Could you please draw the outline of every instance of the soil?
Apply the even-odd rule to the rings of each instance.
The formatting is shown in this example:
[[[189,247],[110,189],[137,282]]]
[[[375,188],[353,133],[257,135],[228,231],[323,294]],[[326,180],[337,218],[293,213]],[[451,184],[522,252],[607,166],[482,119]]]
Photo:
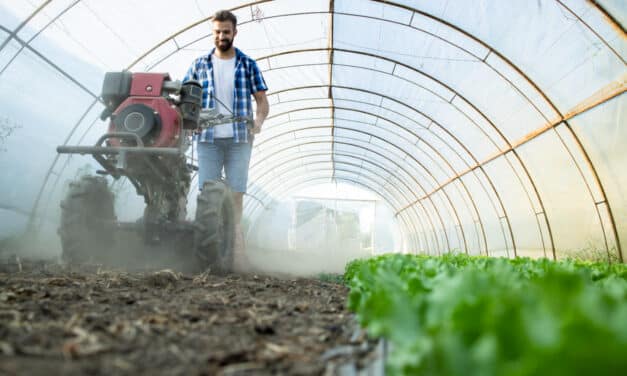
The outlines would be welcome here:
[[[0,374],[17,375],[48,375],[53,374],[76,375],[249,375],[283,374],[296,375],[338,375],[348,364],[354,371],[372,362],[375,345],[358,331],[353,317],[346,309],[347,288],[340,283],[313,278],[281,278],[258,274],[234,274],[219,276],[206,273],[191,275],[166,269],[156,270],[124,271],[120,269],[106,269],[97,265],[68,266],[46,261],[26,261],[16,258],[0,262]]]

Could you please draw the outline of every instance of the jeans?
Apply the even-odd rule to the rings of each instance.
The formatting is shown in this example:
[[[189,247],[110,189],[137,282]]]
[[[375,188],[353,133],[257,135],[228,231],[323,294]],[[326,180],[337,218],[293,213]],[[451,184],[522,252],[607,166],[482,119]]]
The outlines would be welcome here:
[[[232,138],[216,138],[213,143],[201,142],[197,142],[198,160],[198,177],[199,189],[202,189],[203,183],[208,180],[221,180],[224,168],[225,183],[235,192],[245,193],[247,185],[249,164],[252,150],[252,142],[246,143],[234,143]]]

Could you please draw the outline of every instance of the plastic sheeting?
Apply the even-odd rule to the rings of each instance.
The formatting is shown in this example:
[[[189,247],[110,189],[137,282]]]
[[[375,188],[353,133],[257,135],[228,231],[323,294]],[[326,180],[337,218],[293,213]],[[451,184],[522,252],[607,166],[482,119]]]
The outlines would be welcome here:
[[[297,1],[177,1],[47,1],[0,1],[0,182],[0,224],[5,234],[52,222],[64,184],[80,171],[92,171],[98,167],[85,157],[56,155],[57,144],[92,144],[104,128],[97,116],[103,107],[98,98],[104,71],[165,71],[180,80],[192,60],[212,47],[210,23],[214,10],[233,9],[239,21],[236,45],[257,60],[268,83],[271,113],[254,146],[246,215],[254,221],[269,205],[305,185],[336,180],[372,191],[386,202],[396,215],[408,251],[435,254],[452,251],[489,255],[560,257],[587,250],[600,251],[606,258],[624,260],[624,246],[627,242],[627,214],[624,147],[627,137],[624,122],[627,40],[624,28],[627,8],[623,1],[546,0],[532,1],[367,1],[363,0]]]

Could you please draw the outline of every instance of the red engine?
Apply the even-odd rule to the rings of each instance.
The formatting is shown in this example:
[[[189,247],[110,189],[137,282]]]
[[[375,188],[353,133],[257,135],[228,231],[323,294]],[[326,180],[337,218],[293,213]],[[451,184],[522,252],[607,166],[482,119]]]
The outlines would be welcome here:
[[[137,144],[137,137],[141,140],[144,146],[157,147],[174,147],[178,145],[183,129],[196,129],[201,105],[201,89],[199,84],[195,82],[189,82],[182,84],[178,81],[172,81],[167,73],[134,73],[126,72],[110,72],[106,74],[103,86],[102,95],[106,108],[101,116],[103,120],[110,116],[109,133],[123,136],[109,138],[109,145],[116,146],[131,144]]]

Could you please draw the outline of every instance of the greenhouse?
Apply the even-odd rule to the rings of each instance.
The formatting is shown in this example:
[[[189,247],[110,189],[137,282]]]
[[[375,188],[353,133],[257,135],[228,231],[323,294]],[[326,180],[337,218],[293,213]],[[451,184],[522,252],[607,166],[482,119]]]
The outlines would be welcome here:
[[[627,176],[626,172],[627,3],[619,0],[431,0],[184,1],[0,0],[0,221],[0,374],[197,374],[615,375],[627,373]],[[214,90],[191,74],[195,59],[220,54],[222,41],[215,35],[219,10],[229,10],[237,19],[232,45],[252,59],[263,78],[245,99],[255,105],[248,113],[250,158],[241,209],[229,175],[208,183],[199,177],[203,161],[199,131],[222,119],[194,90]],[[229,123],[238,139],[235,106]],[[214,244],[218,252],[196,257]],[[245,267],[231,268],[242,257]]]

